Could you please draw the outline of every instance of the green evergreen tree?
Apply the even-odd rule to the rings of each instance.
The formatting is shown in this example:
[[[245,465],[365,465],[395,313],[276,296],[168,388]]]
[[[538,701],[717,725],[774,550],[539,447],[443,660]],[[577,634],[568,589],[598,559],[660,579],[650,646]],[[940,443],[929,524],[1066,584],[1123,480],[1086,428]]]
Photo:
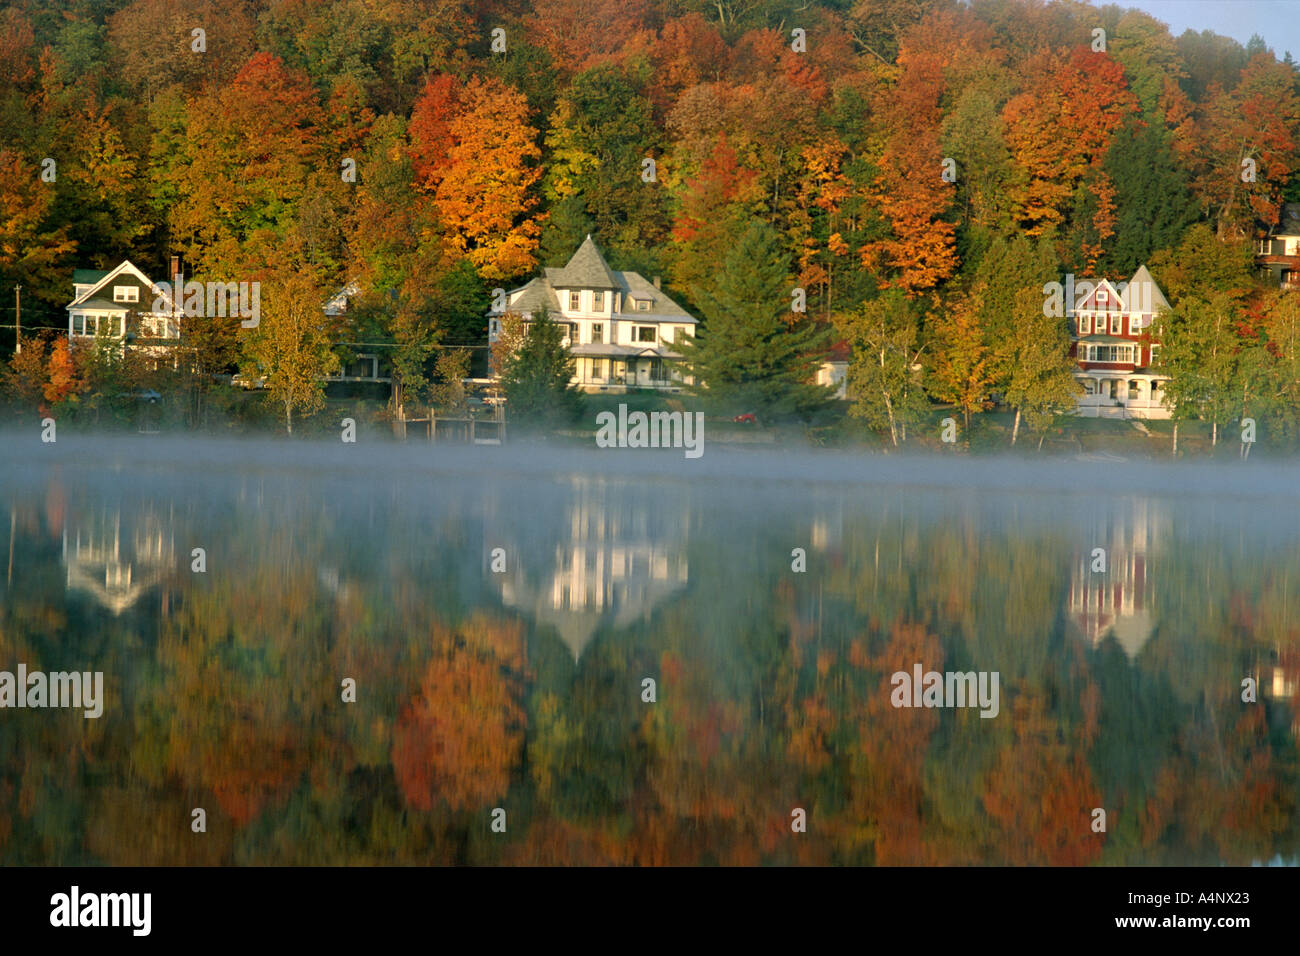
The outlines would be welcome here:
[[[501,376],[501,382],[506,394],[508,415],[512,424],[526,428],[554,427],[570,423],[577,417],[581,407],[581,398],[571,383],[575,368],[574,358],[563,343],[564,331],[550,316],[546,310],[542,310],[531,322],[520,346],[505,361]]]
[[[1154,122],[1144,125],[1132,116],[1117,136],[1105,159],[1105,169],[1115,189],[1115,234],[1109,238],[1103,263],[1105,274],[1129,275],[1149,259],[1154,251],[1175,246],[1185,230],[1197,217],[1198,213],[1187,173],[1172,151],[1172,135]]]
[[[562,268],[568,262],[588,234],[595,228],[594,220],[587,215],[585,202],[581,194],[572,194],[554,203],[540,236],[539,260],[543,266]]]
[[[755,222],[746,230],[727,255],[720,273],[710,286],[693,290],[693,297],[700,305],[704,319],[702,330],[678,347],[696,381],[695,389],[711,403],[729,410],[756,414],[770,420],[796,418],[807,421],[828,405],[833,393],[829,387],[814,384],[816,372],[830,343],[831,329],[803,319],[789,324],[792,285],[789,280],[788,261],[775,231],[764,222]]]

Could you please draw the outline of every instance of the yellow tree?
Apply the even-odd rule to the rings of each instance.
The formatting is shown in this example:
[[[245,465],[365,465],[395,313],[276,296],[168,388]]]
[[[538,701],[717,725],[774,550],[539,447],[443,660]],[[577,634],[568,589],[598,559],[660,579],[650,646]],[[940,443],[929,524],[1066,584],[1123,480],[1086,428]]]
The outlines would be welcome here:
[[[246,347],[247,358],[256,366],[255,374],[265,376],[270,399],[284,408],[287,434],[292,434],[294,412],[311,413],[324,406],[324,377],[339,369],[339,359],[332,349],[331,336],[320,304],[324,297],[320,288],[311,276],[305,272],[294,271],[268,284],[265,306]]]
[[[940,400],[953,403],[963,414],[968,434],[972,412],[984,410],[990,406],[989,392],[995,381],[995,356],[986,339],[984,329],[979,320],[984,294],[978,291],[965,297],[958,303],[949,320],[940,324],[935,334],[934,353],[930,390]]]

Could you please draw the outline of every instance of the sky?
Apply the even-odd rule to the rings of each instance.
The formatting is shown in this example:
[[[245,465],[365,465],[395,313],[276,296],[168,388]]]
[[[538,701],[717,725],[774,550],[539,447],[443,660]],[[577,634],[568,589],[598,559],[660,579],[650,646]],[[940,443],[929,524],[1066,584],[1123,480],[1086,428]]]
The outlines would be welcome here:
[[[1197,32],[1208,30],[1232,38],[1244,45],[1257,32],[1280,60],[1289,50],[1295,60],[1300,60],[1300,0],[1114,0],[1119,7],[1141,9],[1169,25],[1175,38],[1189,28]],[[1097,6],[1106,4],[1092,0]]]

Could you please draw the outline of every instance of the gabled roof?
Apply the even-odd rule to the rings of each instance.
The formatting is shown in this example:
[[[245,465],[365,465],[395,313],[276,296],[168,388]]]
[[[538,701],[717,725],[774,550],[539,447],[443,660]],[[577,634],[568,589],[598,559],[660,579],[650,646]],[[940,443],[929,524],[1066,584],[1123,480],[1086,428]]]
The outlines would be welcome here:
[[[350,300],[359,293],[359,284],[353,281],[336,291],[324,305],[323,310],[327,316],[338,316],[347,311]]]
[[[1269,230],[1271,236],[1300,236],[1300,203],[1284,203],[1280,212],[1279,222]]]
[[[104,270],[82,269],[74,269],[74,275],[73,279],[74,285],[91,284],[95,284],[99,282],[110,273]]]
[[[520,297],[509,302],[507,308],[511,311],[531,313],[546,309],[555,317],[559,317],[561,310],[560,303],[552,285],[545,277],[532,279],[518,290],[512,290],[511,295],[522,290]]]
[[[1138,269],[1123,291],[1125,305],[1129,312],[1155,313],[1162,309],[1168,310],[1172,308],[1144,263]]]
[[[617,289],[620,285],[589,234],[579,248],[564,267],[555,274],[551,281],[558,288],[593,289]]]
[[[631,271],[616,271],[609,268],[589,235],[578,251],[564,268],[547,267],[542,270],[543,274],[516,288],[509,291],[505,309],[489,309],[489,315],[495,315],[505,311],[532,313],[545,308],[557,317],[564,313],[557,290],[597,289],[623,292],[624,305],[614,317],[614,321],[639,320],[647,322],[666,321],[684,324],[697,324],[697,320],[663,291],[638,273]],[[632,299],[649,302],[649,310],[638,310],[629,304]]]
[[[1108,279],[1101,279],[1096,283],[1095,287],[1083,301],[1079,303],[1075,310],[1077,312],[1091,312],[1095,311],[1114,312],[1122,312],[1124,307],[1121,292]],[[1107,300],[1105,308],[1099,308],[1097,303],[1098,293],[1104,290],[1108,290]]]
[[[621,314],[623,316],[664,319],[682,323],[694,324],[698,321],[691,316],[665,293],[636,272],[625,271],[616,273],[626,298],[631,299],[649,300],[651,304],[649,311],[638,311],[634,309],[625,308]]]
[[[89,284],[85,291],[77,295],[67,308],[70,309],[87,305],[101,289],[105,288],[119,275],[126,274],[132,276],[151,289],[155,296],[161,295],[161,289],[129,260],[125,260],[112,270],[105,272],[94,270],[74,270],[74,284]],[[98,279],[79,280],[78,275],[89,275],[93,273],[98,274]]]

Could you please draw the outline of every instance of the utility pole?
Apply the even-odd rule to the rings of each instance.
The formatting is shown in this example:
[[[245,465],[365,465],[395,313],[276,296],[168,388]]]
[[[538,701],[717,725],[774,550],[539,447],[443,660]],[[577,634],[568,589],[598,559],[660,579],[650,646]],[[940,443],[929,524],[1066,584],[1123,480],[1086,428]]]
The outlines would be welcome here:
[[[16,354],[21,354],[21,305],[20,296],[22,285],[17,283],[15,286],[16,310]]]

